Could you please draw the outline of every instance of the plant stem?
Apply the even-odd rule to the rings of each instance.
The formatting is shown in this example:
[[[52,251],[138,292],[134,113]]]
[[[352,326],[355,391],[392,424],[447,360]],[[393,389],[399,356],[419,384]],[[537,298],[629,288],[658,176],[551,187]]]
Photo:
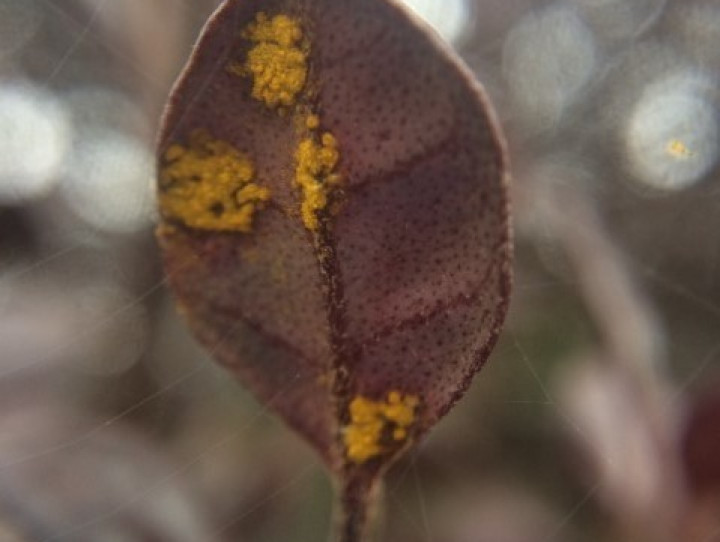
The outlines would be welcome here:
[[[336,526],[336,533],[333,542],[371,542],[376,539],[381,514],[382,494],[382,481],[375,481],[353,480],[341,486],[337,493]]]

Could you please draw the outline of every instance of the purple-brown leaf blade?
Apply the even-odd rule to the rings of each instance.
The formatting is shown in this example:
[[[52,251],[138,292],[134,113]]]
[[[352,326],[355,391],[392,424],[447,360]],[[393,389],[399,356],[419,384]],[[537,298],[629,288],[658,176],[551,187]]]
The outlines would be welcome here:
[[[213,355],[312,444],[335,472],[363,487],[442,416],[461,395],[494,346],[507,309],[510,290],[510,243],[504,150],[500,134],[482,92],[452,55],[402,10],[386,0],[227,0],[209,22],[181,79],[173,92],[159,139],[161,225],[158,232],[171,285],[194,333]],[[232,186],[215,202],[214,178]],[[230,171],[247,175],[234,186]],[[257,82],[271,71],[267,87]]]

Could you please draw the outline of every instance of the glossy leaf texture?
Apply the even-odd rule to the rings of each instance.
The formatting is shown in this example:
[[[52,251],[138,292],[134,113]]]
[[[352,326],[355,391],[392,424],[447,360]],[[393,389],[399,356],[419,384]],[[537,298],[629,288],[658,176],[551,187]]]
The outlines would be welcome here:
[[[209,21],[171,97],[159,140],[159,237],[171,286],[194,333],[216,358],[315,447],[330,468],[347,484],[367,485],[438,420],[464,392],[498,338],[509,300],[511,255],[504,144],[489,105],[477,83],[445,46],[401,8],[386,0],[227,0]]]

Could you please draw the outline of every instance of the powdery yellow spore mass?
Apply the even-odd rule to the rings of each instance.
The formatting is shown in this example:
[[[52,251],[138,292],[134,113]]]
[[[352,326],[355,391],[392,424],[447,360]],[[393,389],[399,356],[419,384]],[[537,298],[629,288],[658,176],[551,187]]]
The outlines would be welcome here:
[[[227,142],[212,139],[206,132],[198,131],[191,135],[188,148],[175,143],[164,154],[165,164],[161,171],[160,207],[164,216],[178,220],[190,227],[206,230],[250,232],[255,211],[270,199],[270,191],[252,182],[254,170],[251,160]]]
[[[307,116],[305,120],[306,128],[310,130],[315,130],[319,128],[320,122],[319,116],[311,113]]]
[[[335,172],[335,167],[339,159],[339,153],[336,138],[326,131],[320,138],[319,142],[312,136],[302,139],[296,149],[295,158],[296,164],[295,183],[302,191],[301,216],[305,227],[311,231],[317,231],[319,224],[317,213],[326,208],[330,192],[339,185],[341,180],[340,175]],[[308,119],[308,124],[314,124],[313,119]]]
[[[234,64],[229,67],[230,71],[241,76],[251,76],[253,81],[252,97],[263,102],[270,108],[283,108],[295,105],[307,82],[308,74],[308,58],[310,46],[297,19],[285,14],[279,14],[271,17],[264,13],[259,13],[254,21],[245,28],[242,35],[253,44],[249,50],[244,64]],[[304,226],[311,231],[317,231],[319,227],[318,213],[328,206],[331,191],[340,183],[340,177],[335,171],[339,156],[337,141],[329,132],[319,135],[320,117],[312,111],[301,108],[295,112],[296,126],[301,137],[295,151],[295,175],[292,183],[300,189],[300,213]]]
[[[270,108],[293,105],[298,95],[306,83],[308,70],[307,66],[308,46],[303,43],[303,34],[299,21],[282,13],[271,18],[264,13],[259,13],[255,21],[248,26],[243,35],[254,44],[249,51],[244,65],[232,65],[229,70],[239,75],[250,75],[253,80],[252,97],[262,101]]]
[[[381,454],[385,451],[382,442],[384,435],[388,435],[394,441],[398,443],[404,441],[407,437],[408,430],[415,421],[415,411],[419,401],[418,397],[411,395],[404,395],[397,391],[391,391],[388,395],[387,401],[375,401],[362,396],[355,397],[349,405],[350,424],[344,428],[343,439],[348,459],[356,463],[360,464]]]

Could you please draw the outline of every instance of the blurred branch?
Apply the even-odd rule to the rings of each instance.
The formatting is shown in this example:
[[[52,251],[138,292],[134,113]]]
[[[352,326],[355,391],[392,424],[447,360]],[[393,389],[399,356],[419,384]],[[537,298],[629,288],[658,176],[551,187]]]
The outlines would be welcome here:
[[[634,503],[636,510],[630,510],[611,496],[615,513],[626,540],[675,541],[679,522],[678,509],[684,493],[677,451],[677,416],[667,402],[669,387],[657,362],[661,356],[660,327],[647,300],[631,276],[620,250],[614,244],[599,216],[594,202],[576,178],[533,179],[533,183],[523,183],[517,199],[521,214],[531,205],[545,232],[549,232],[568,260],[577,284],[578,293],[584,301],[601,337],[601,353],[590,358],[605,365],[611,372],[604,377],[605,370],[586,377],[600,379],[597,384],[599,393],[611,399],[619,392],[626,409],[613,408],[612,404],[600,402],[603,413],[598,413],[617,430],[611,434],[604,433],[601,427],[586,427],[590,443],[597,447],[591,451],[594,461],[601,463],[608,460],[601,451],[611,450],[610,458],[621,458],[620,472],[634,463],[616,448],[625,444],[614,437],[624,429],[641,429],[644,436],[640,448],[651,447],[646,460],[653,460],[658,468],[645,470],[656,478],[649,484],[658,490],[641,496],[646,502]],[[576,400],[570,406],[582,422],[598,421],[597,415],[588,417],[587,407]],[[600,473],[618,472],[617,465],[598,465]],[[627,478],[620,477],[620,484],[633,484],[631,473],[627,472]],[[633,495],[632,488],[627,486],[625,494]],[[573,380],[571,386],[580,386],[582,382]],[[593,393],[594,385],[585,391]],[[637,440],[638,436],[634,434],[629,438]]]

